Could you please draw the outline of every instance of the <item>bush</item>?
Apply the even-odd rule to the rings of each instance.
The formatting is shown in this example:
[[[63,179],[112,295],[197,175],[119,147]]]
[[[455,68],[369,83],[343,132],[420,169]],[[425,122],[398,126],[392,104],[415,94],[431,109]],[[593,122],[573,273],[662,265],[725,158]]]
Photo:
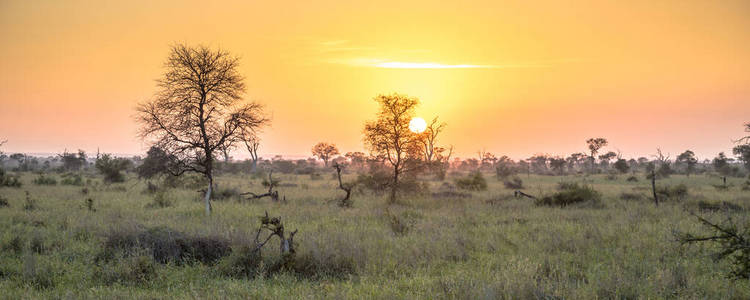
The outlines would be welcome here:
[[[218,188],[218,187],[214,190],[214,194],[212,194],[212,200],[231,200],[229,199],[241,200],[241,193],[238,189],[234,187],[226,188]]]
[[[57,181],[54,177],[50,177],[43,175],[45,174],[40,174],[39,177],[35,178],[33,181],[34,184],[39,185],[57,185]]]
[[[0,168],[0,187],[21,187],[22,185],[18,176],[14,175],[6,174],[4,170]]]
[[[686,185],[682,184],[679,184],[674,186],[665,186],[656,188],[656,193],[660,200],[665,199],[669,200],[680,201],[684,199],[688,194],[688,189]]]
[[[601,194],[588,185],[580,185],[576,183],[572,184],[566,184],[566,188],[550,196],[546,196],[541,198],[536,201],[536,205],[555,206],[564,207],[568,205],[585,202],[598,203],[601,199]]]
[[[626,180],[626,181],[631,182],[638,182],[638,178],[635,176],[629,176]]]
[[[127,159],[123,158],[113,158],[108,154],[104,154],[96,160],[95,166],[98,171],[104,175],[104,183],[124,182],[126,177],[121,173],[131,166],[131,161]]]
[[[133,256],[141,253],[145,250],[156,262],[163,263],[173,262],[179,264],[197,261],[209,264],[215,263],[219,259],[229,254],[231,250],[228,241],[222,238],[211,236],[191,236],[163,227],[156,227],[145,230],[140,229],[130,230],[124,229],[114,230],[108,233],[105,240],[103,252],[99,254],[98,260],[110,260],[118,255]]]
[[[62,174],[62,179],[60,182],[61,185],[84,186],[83,180],[81,175],[76,173],[67,173],[63,175]]]
[[[720,223],[714,223],[695,214],[702,225],[712,233],[705,235],[695,235],[688,233],[678,233],[677,238],[682,244],[697,243],[707,243],[718,244],[719,250],[713,255],[716,261],[727,259],[730,261],[731,265],[729,276],[735,279],[746,279],[750,278],[750,247],[747,242],[750,241],[750,223],[736,224],[731,217]]]
[[[456,179],[455,182],[457,188],[465,190],[482,191],[487,189],[487,183],[481,172],[477,171],[473,172],[466,177]]]
[[[10,205],[8,199],[2,196],[0,196],[0,207],[9,207]]]
[[[224,257],[217,265],[217,270],[221,275],[240,278],[253,278],[264,273],[261,262],[262,258],[259,252],[248,246],[242,246],[237,249],[232,251],[231,255]]]
[[[381,171],[376,171],[369,174],[359,174],[356,181],[356,186],[362,189],[368,190],[377,194],[381,194],[391,185],[392,179],[391,175],[389,173]]]
[[[508,189],[523,189],[523,181],[518,177],[514,177],[509,180],[504,181],[504,186]]]

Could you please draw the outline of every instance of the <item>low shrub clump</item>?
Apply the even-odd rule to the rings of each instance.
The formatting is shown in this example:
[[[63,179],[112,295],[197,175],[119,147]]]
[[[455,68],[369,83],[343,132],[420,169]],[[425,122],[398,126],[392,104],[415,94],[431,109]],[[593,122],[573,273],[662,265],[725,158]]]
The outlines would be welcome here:
[[[57,181],[54,177],[48,176],[43,175],[45,174],[40,174],[38,177],[33,180],[33,183],[37,185],[57,185]]]
[[[233,187],[226,188],[224,187],[218,187],[214,190],[214,194],[212,194],[212,199],[217,201],[224,200],[229,200],[233,199],[238,201],[241,200],[241,193],[237,188]]]
[[[523,189],[523,181],[518,177],[514,177],[509,180],[505,180],[504,183],[505,188],[510,189]]]
[[[457,188],[465,190],[482,191],[487,189],[487,183],[481,172],[477,171],[473,172],[466,177],[456,179],[455,182]]]
[[[79,186],[83,186],[84,184],[82,177],[80,174],[72,173],[67,173],[63,175],[62,174],[62,179],[59,184],[66,185]]]
[[[637,182],[639,181],[637,177],[635,176],[629,176],[626,180],[626,181],[631,182]]]
[[[8,199],[2,196],[0,196],[0,207],[9,207],[10,205]]]
[[[564,207],[573,204],[582,203],[584,202],[599,203],[601,199],[601,194],[588,185],[580,185],[576,183],[571,184],[566,184],[564,188],[560,191],[551,195],[540,198],[536,201],[536,205],[555,206]]]
[[[18,176],[14,175],[6,174],[4,170],[0,167],[0,187],[21,187],[22,185]]]
[[[153,258],[146,255],[138,255],[127,257],[121,257],[106,264],[101,265],[96,267],[94,273],[94,278],[101,283],[105,285],[119,284],[128,285],[147,285],[157,276],[157,270]]]
[[[96,259],[108,261],[120,255],[128,257],[139,255],[144,251],[150,254],[154,261],[164,264],[170,262],[179,264],[197,261],[209,264],[214,263],[231,252],[229,242],[223,238],[212,236],[192,236],[164,227],[157,227],[148,229],[124,229],[110,231],[107,235],[103,246],[103,250]]]
[[[146,208],[162,208],[171,207],[173,204],[173,199],[168,191],[162,190],[160,190],[155,193],[153,198],[153,202],[150,203],[146,205]]]
[[[682,201],[688,194],[688,187],[684,184],[679,184],[674,186],[669,186],[657,187],[656,192],[660,200],[664,199],[665,200]]]
[[[724,201],[716,203],[708,202],[702,200],[697,203],[699,209],[705,211],[742,211],[745,209],[740,206],[730,202]]]

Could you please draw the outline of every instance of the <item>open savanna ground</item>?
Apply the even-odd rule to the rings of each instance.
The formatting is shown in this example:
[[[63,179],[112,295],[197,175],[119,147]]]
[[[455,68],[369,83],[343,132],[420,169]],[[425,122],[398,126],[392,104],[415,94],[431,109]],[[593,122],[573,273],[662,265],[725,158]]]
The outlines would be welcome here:
[[[680,232],[708,233],[691,212],[718,222],[730,216],[736,220],[746,218],[750,203],[750,192],[741,190],[744,179],[728,178],[728,188],[722,189],[719,177],[674,175],[657,181],[657,187],[686,185],[688,195],[676,195],[655,206],[651,196],[651,182],[638,173],[638,182],[625,180],[628,176],[521,176],[526,193],[537,196],[555,193],[560,182],[585,183],[601,193],[601,200],[559,207],[536,205],[534,199],[513,197],[514,190],[505,188],[503,182],[485,173],[487,191],[447,191],[443,181],[425,180],[430,189],[400,197],[397,204],[388,204],[386,195],[355,191],[353,208],[338,207],[337,202],[343,195],[332,173],[320,176],[273,174],[281,181],[278,190],[283,201],[273,202],[268,198],[247,200],[239,192],[264,192],[263,176],[223,175],[215,179],[219,186],[210,218],[205,215],[200,186],[186,180],[178,187],[150,193],[146,182],[131,177],[124,183],[105,185],[99,177],[84,174],[81,185],[41,185],[32,183],[40,175],[21,173],[21,188],[0,187],[0,194],[10,205],[0,208],[0,295],[4,298],[263,298],[267,299],[332,298],[398,299],[441,298],[485,299],[572,298],[667,298],[750,299],[750,281],[729,279],[730,260],[715,261],[711,255],[718,250],[713,244],[681,245],[676,237]],[[253,241],[263,213],[280,217],[288,233],[297,228],[293,261],[285,268],[274,268],[280,257],[276,236],[262,251],[263,257],[248,255],[246,249]],[[344,182],[352,180],[357,174],[345,174]],[[445,181],[452,184],[457,175],[452,173]],[[62,176],[47,174],[60,182]]]

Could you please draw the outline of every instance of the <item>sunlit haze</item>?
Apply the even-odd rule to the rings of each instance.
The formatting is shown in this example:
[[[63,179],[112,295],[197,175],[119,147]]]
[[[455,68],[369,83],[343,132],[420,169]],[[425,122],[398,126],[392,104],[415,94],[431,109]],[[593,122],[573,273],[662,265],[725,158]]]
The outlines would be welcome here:
[[[743,124],[750,118],[750,1],[597,1],[570,3],[563,1],[470,1],[308,1],[294,2],[262,1],[213,2],[201,1],[1,1],[0,10],[0,139],[8,139],[3,152],[52,153],[78,149],[128,154],[144,154],[149,144],[136,138],[135,105],[151,98],[171,45],[182,43],[220,48],[241,57],[240,71],[246,78],[246,98],[263,103],[273,120],[261,135],[260,155],[310,156],[310,147],[321,140],[333,142],[344,152],[365,150],[362,140],[363,123],[373,119],[378,109],[373,97],[394,92],[420,98],[416,114],[430,121],[436,116],[447,124],[439,143],[454,146],[458,157],[476,156],[478,149],[522,159],[539,152],[562,156],[586,150],[585,139],[602,136],[610,141],[608,148],[626,157],[651,156],[657,147],[674,155],[691,148],[701,159],[714,157],[720,151],[731,152],[734,140],[744,135]],[[232,154],[237,158],[249,157],[241,147]]]

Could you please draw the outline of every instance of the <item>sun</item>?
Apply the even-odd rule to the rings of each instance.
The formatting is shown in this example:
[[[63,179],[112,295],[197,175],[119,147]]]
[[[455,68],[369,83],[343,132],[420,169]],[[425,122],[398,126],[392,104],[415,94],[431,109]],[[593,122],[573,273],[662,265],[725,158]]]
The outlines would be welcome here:
[[[421,133],[425,131],[427,126],[425,120],[419,117],[415,117],[413,118],[412,118],[409,124],[409,128],[412,132],[417,133]]]

